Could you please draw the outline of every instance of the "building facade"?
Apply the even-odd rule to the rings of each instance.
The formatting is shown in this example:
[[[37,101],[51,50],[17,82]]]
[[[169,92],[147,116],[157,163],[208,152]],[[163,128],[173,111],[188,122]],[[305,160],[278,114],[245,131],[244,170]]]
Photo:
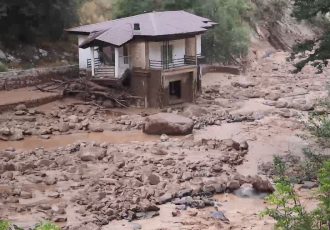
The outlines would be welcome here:
[[[202,51],[201,44],[201,37],[208,29],[213,27],[215,23],[207,19],[182,11],[168,11],[164,12],[154,12],[121,19],[73,28],[66,31],[78,35],[79,51],[79,67],[90,71],[93,80],[105,85],[117,80],[119,81],[129,77],[129,89],[133,95],[143,98],[146,107],[163,107],[169,105],[194,101],[198,89],[199,73],[199,60]]]

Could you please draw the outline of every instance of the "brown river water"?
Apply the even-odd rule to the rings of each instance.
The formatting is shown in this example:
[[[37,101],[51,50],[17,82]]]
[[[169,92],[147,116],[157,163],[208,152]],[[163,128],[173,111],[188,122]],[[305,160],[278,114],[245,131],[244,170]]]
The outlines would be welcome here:
[[[154,141],[159,140],[159,136],[147,135],[140,131],[120,131],[116,132],[110,131],[106,131],[102,133],[76,133],[72,134],[51,136],[51,139],[41,139],[40,137],[36,136],[27,137],[23,140],[19,141],[0,141],[0,150],[3,150],[7,148],[12,147],[16,149],[27,150],[32,150],[36,148],[40,148],[51,149],[65,146],[74,143],[78,141],[95,141],[99,143],[124,144],[136,141],[139,142],[143,142]]]

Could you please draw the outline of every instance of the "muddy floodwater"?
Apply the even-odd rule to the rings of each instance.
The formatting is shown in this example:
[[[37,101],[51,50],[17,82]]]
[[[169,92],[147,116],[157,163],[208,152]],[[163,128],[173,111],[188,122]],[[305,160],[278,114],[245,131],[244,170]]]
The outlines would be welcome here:
[[[139,142],[143,142],[159,140],[159,136],[147,135],[140,131],[122,131],[118,132],[112,131],[105,131],[101,133],[78,133],[63,135],[52,136],[50,139],[43,139],[38,136],[34,136],[28,137],[21,141],[0,141],[0,151],[12,147],[16,149],[28,150],[32,150],[36,148],[40,148],[51,149],[60,147],[68,145],[74,143],[78,141],[96,141],[99,143],[103,142],[115,144],[124,144],[136,141]]]

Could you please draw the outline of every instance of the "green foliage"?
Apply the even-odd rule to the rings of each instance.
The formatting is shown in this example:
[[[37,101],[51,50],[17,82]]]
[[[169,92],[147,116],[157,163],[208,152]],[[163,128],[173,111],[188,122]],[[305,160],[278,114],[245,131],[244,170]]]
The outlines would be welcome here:
[[[287,0],[252,0],[255,6],[254,13],[254,17],[258,20],[264,20],[270,23],[271,24],[276,22],[280,20],[284,15],[289,3]]]
[[[315,51],[310,54],[305,58],[295,64],[296,69],[295,72],[298,72],[302,70],[306,64],[310,62],[313,66],[317,68],[319,73],[322,73],[323,67],[328,65],[328,61],[327,61],[330,57],[330,32],[329,21],[327,17],[327,13],[330,12],[330,0],[317,0],[313,1],[309,0],[297,0],[294,2],[293,15],[299,20],[307,20],[312,21],[316,18],[323,18],[324,24],[324,33],[318,39],[314,40],[309,40],[297,45],[294,49],[292,57],[293,58],[299,53],[315,49]]]
[[[3,220],[0,219],[0,230],[24,230],[21,228],[17,227],[17,226],[10,223],[9,221]]]
[[[156,10],[185,10],[211,19],[218,23],[218,25],[207,33],[205,35],[202,40],[203,51],[203,55],[207,57],[208,62],[229,62],[236,58],[239,58],[246,55],[248,51],[249,41],[249,34],[248,25],[244,23],[244,18],[252,8],[250,2],[243,0],[210,0],[206,1],[202,0],[145,0],[141,1],[131,0],[117,0],[114,5],[115,13],[114,13],[117,18],[139,14],[144,12],[148,12]]]
[[[10,222],[4,220],[0,220],[0,230],[9,230],[10,226],[11,226]]]
[[[48,222],[44,222],[39,224],[38,224],[32,229],[35,230],[60,230],[62,229],[58,226],[52,223]],[[16,226],[17,225],[12,225],[9,221],[1,220],[0,221],[0,230],[23,230],[23,229]]]
[[[77,14],[78,0],[72,0],[68,1],[66,0],[1,0],[0,9],[0,17],[1,39],[4,43],[16,44],[14,42],[33,42],[37,39],[43,39],[56,40],[60,38],[63,33],[63,29],[69,26],[78,20]]]
[[[282,162],[278,159],[274,159],[275,168],[277,168],[281,170],[280,176],[276,184],[276,191],[267,198],[268,203],[272,206],[268,208],[261,214],[264,216],[270,216],[276,220],[276,229],[291,230],[323,230],[330,229],[330,161],[324,161],[318,175],[318,179],[320,184],[318,200],[319,200],[319,204],[317,208],[311,212],[307,212],[300,202],[299,198],[294,189],[294,187],[290,182],[283,171],[285,169]]]
[[[49,222],[44,222],[46,223],[42,223],[36,226],[34,230],[61,230],[61,228],[54,224]]]
[[[330,120],[327,115],[311,115],[309,119],[309,128],[312,133],[313,134],[317,137],[321,139],[329,139],[330,137]]]
[[[243,18],[251,8],[247,1],[243,0],[216,0],[212,1],[208,1],[202,4],[199,4],[199,8],[195,10],[197,14],[207,17],[218,23],[212,30],[205,34],[202,41],[203,51],[208,61],[212,63],[217,62],[221,62],[223,63],[232,61],[235,58],[239,58],[247,55],[249,44],[249,31],[248,26],[244,23]]]
[[[294,5],[293,13],[296,18],[300,20],[306,20],[311,19],[315,17],[319,14],[325,14],[329,12],[330,6],[330,0],[313,0],[315,1],[307,0],[295,0]]]
[[[276,191],[274,193],[267,197],[267,202],[276,208],[267,208],[263,215],[269,216],[273,218],[277,221],[276,225],[276,229],[297,230],[304,229],[309,230],[307,229],[312,229],[312,219],[310,215],[305,211],[304,207],[300,203],[298,195],[295,193],[293,185],[284,181],[282,181],[277,183],[275,187]]]
[[[0,72],[4,72],[8,71],[7,66],[4,64],[0,62]]]
[[[317,215],[320,220],[320,225],[327,225],[330,229],[330,161],[326,161],[328,162],[325,162],[323,168],[321,169],[319,174],[320,190],[319,198],[320,202],[319,208],[317,209],[315,214]]]

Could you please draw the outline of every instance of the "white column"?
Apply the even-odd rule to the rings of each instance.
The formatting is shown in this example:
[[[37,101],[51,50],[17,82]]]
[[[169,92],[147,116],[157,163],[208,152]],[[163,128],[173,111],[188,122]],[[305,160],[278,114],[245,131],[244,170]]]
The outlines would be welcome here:
[[[120,77],[119,74],[119,48],[117,47],[115,47],[115,78],[119,78]]]
[[[96,76],[95,75],[95,62],[94,51],[94,47],[90,47],[91,55],[91,63],[92,77]]]

